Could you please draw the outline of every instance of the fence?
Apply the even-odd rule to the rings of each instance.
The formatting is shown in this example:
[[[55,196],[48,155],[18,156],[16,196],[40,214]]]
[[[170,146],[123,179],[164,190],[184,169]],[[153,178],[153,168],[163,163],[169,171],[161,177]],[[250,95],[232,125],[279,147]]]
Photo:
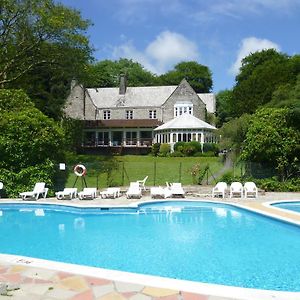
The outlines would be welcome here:
[[[152,186],[164,185],[168,182],[180,182],[185,185],[199,184],[198,180],[200,175],[203,174],[201,182],[205,184],[209,183],[208,178],[212,177],[214,173],[217,173],[224,165],[219,161],[214,161],[209,163],[200,161],[193,160],[184,162],[174,162],[174,160],[165,159],[164,161],[156,162],[157,161],[122,162],[82,163],[87,169],[87,173],[85,177],[78,177],[73,173],[74,165],[67,165],[65,170],[60,170],[58,180],[56,181],[54,189],[58,190],[64,187],[76,187],[81,190],[85,185],[99,188],[103,188],[111,186],[128,186],[130,182],[140,180],[147,176],[149,176],[145,185]]]

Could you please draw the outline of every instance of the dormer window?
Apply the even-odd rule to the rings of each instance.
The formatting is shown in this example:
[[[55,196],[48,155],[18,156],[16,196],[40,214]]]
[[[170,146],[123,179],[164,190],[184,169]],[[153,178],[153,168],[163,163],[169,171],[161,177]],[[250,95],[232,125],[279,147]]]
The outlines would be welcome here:
[[[126,119],[133,119],[133,110],[126,110]]]
[[[104,110],[103,113],[103,119],[105,120],[109,120],[111,118],[111,114],[110,110]]]
[[[156,119],[156,110],[149,110],[149,119]]]
[[[176,117],[186,113],[189,114],[193,115],[193,104],[191,103],[176,103],[174,106],[174,117]]]

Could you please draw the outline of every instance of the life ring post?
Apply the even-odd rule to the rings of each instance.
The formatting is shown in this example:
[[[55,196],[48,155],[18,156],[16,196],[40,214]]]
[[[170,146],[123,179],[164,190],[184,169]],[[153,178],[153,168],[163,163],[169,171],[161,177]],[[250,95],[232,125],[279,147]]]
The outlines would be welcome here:
[[[86,167],[82,164],[77,164],[74,168],[74,173],[76,176],[75,183],[74,181],[73,188],[74,188],[77,182],[78,178],[81,178],[82,185],[82,189],[84,186],[87,187],[87,183],[86,182],[85,177],[87,173],[87,171]]]

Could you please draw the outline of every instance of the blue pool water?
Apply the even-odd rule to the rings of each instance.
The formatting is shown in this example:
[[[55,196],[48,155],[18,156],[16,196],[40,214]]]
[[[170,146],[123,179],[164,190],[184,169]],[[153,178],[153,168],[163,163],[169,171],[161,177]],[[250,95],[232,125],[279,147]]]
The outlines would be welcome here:
[[[195,281],[244,287],[277,290],[300,291],[300,228],[246,211],[229,205],[195,202],[171,202],[144,205],[139,208],[110,210],[92,209],[81,209],[48,205],[32,204],[0,205],[0,252],[78,264]]]
[[[284,202],[286,203],[281,203],[271,204],[276,207],[285,209],[293,211],[298,212],[300,213],[300,202]]]

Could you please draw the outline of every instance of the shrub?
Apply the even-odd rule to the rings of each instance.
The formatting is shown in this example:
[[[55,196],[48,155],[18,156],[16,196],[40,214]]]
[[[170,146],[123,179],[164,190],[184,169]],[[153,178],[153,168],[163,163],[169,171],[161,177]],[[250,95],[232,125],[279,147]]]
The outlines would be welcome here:
[[[270,177],[272,178],[267,178],[263,179],[255,180],[258,186],[263,189],[267,191],[287,192],[295,192],[300,191],[300,180],[299,178],[295,178],[284,182],[279,181],[277,177]]]
[[[165,157],[168,156],[169,152],[170,154],[170,146],[169,144],[163,143],[164,144],[160,144],[159,152],[159,156]]]
[[[185,142],[178,142],[174,144],[174,151],[178,151],[181,152],[185,144]]]
[[[215,157],[216,156],[217,156],[219,152],[219,146],[217,144],[213,143],[204,143],[203,146],[203,152],[213,152]]]
[[[192,156],[195,154],[193,153],[199,152],[203,149],[201,149],[201,145],[200,143],[195,141],[190,141],[192,142],[186,142],[183,146],[183,153],[187,156]]]
[[[151,149],[151,153],[153,156],[157,156],[159,152],[160,148],[160,143],[156,143],[154,144],[153,144]]]
[[[169,155],[172,157],[184,157],[184,154],[182,152],[178,151],[175,151]]]

